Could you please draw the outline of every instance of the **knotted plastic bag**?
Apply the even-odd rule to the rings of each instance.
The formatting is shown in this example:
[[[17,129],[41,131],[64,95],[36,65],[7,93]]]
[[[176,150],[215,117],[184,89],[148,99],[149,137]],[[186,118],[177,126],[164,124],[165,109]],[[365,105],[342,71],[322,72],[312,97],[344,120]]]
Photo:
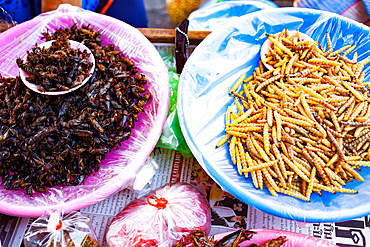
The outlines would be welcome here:
[[[73,212],[63,215],[56,211],[47,212],[33,222],[24,237],[24,243],[25,247],[98,247],[100,246],[95,233],[91,225],[91,222],[89,218],[84,216],[79,212]]]
[[[184,183],[176,183],[174,184],[168,184],[151,192],[145,196],[131,202],[115,217],[108,229],[106,236],[109,247],[125,247],[134,246],[139,247],[156,246],[163,247],[172,246],[185,236],[195,229],[201,229],[208,235],[211,229],[211,211],[209,203],[204,195],[191,185]]]

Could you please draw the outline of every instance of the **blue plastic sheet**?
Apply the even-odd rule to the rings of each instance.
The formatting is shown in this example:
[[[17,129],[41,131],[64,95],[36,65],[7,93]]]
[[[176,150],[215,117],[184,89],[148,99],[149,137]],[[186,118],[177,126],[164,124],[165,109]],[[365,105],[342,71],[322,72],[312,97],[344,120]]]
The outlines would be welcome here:
[[[198,161],[211,177],[224,189],[242,201],[259,210],[284,218],[305,222],[334,222],[352,219],[370,214],[370,168],[362,168],[361,174],[366,182],[348,182],[346,187],[358,190],[359,194],[344,194],[340,193],[332,194],[323,192],[321,197],[315,193],[311,197],[311,202],[306,202],[281,194],[277,197],[271,196],[266,187],[263,191],[255,189],[250,178],[239,176],[231,161],[226,144],[216,150],[215,146],[225,133],[225,112],[230,104],[236,110],[233,98],[227,94],[238,78],[245,73],[249,77],[257,66],[260,58],[259,53],[262,44],[266,39],[266,33],[279,33],[285,28],[292,30],[298,30],[309,35],[327,50],[326,35],[327,30],[332,38],[333,47],[337,49],[346,45],[356,45],[355,51],[359,53],[358,62],[370,56],[370,28],[347,18],[329,12],[300,8],[281,8],[270,10],[263,10],[246,15],[212,32],[194,51],[188,60],[181,75],[178,91],[178,103],[177,107],[181,127],[189,147]],[[365,81],[369,81],[369,66],[364,69],[365,75]],[[353,57],[353,52],[347,56]]]
[[[314,9],[322,10],[331,12],[347,17],[356,21],[364,24],[370,26],[369,12],[370,10],[370,0],[324,0],[326,1],[318,0],[294,0],[293,5],[294,7],[298,7]]]
[[[243,1],[233,0],[235,1],[216,2],[212,4],[208,2],[197,10],[191,13],[189,17],[189,25],[188,29],[194,31],[212,31],[219,28],[226,23],[235,19],[241,16],[254,12],[267,9],[277,8],[278,6],[274,3],[270,1],[266,0],[259,0],[261,1],[251,0]]]
[[[362,0],[364,7],[369,16],[370,16],[370,0]]]

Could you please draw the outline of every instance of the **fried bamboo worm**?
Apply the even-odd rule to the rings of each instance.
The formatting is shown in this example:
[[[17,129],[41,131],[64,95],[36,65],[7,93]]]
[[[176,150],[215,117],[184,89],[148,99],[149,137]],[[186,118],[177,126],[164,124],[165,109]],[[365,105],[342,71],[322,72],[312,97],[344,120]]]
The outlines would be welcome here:
[[[290,109],[289,108],[285,108],[284,111],[286,112],[294,118],[307,122],[311,123],[313,125],[316,123],[311,119]]]
[[[305,94],[303,93],[301,93],[300,96],[300,102],[304,110],[305,115],[306,115],[313,121],[315,121],[315,119],[313,115],[312,116],[312,111],[310,107],[305,98]]]
[[[242,128],[232,127],[230,128],[225,130],[226,133],[231,135],[234,136],[241,138],[246,138],[247,136],[247,132],[257,131],[261,131],[264,129],[261,127],[246,127]]]
[[[335,193],[335,192],[332,186],[325,186],[325,185],[314,182],[313,184],[314,188],[315,188],[326,191],[331,193]]]
[[[351,160],[352,161],[348,161],[346,162],[354,166],[357,166],[370,167],[370,161],[365,161]]]
[[[343,113],[351,104],[352,106],[352,104],[355,100],[355,96],[352,96],[338,111],[338,113],[339,115]]]
[[[365,102],[362,102],[356,106],[353,112],[347,120],[348,122],[352,122],[361,112],[363,109],[365,105]]]
[[[280,142],[280,145],[279,145],[282,151],[282,154],[284,154],[288,157],[291,157],[291,153],[288,151],[288,147],[287,147],[286,143],[282,142]]]
[[[277,177],[281,184],[282,184],[283,188],[286,188],[286,183],[282,173],[278,165],[279,164],[275,164],[273,167],[276,173]],[[274,156],[272,154],[270,155],[272,160],[276,160]],[[278,163],[281,162],[283,163],[282,160],[278,160]]]
[[[271,183],[268,181],[266,177],[263,180],[266,185],[266,186],[271,194],[276,197],[279,195],[276,193],[280,191],[278,187],[276,188],[279,190],[275,190]],[[276,182],[275,184],[274,180],[271,181],[276,185]]]
[[[290,73],[290,69],[291,70],[294,63],[298,58],[299,54],[296,54],[292,57],[291,58],[287,65],[285,69],[285,73],[283,71],[283,74],[288,74]]]
[[[348,82],[344,81],[342,81],[343,86],[349,90],[358,100],[363,101],[365,100],[364,96],[358,91],[351,86]]]
[[[280,115],[277,111],[274,111],[274,115],[276,124],[276,129],[277,141],[280,142],[281,140],[281,136],[282,136],[281,132],[282,126],[282,121]]]
[[[356,180],[364,182],[364,181],[363,177],[350,166],[346,163],[344,162],[342,166],[345,170],[349,172]]]
[[[234,136],[233,136],[230,143],[229,148],[229,150],[232,161],[233,164],[236,165],[236,156],[235,149],[237,138]]]
[[[280,116],[280,120],[283,121],[301,126],[314,126],[314,124],[310,123],[312,122],[309,122],[302,120],[297,119],[289,117]]]
[[[226,140],[229,140],[232,135],[231,134],[227,134],[225,135],[224,135],[222,139],[216,144],[216,148],[220,147],[221,146],[225,143],[228,141]]]
[[[288,189],[280,188],[280,191],[279,192],[283,194],[288,195],[292,197],[293,197],[306,201],[311,201],[310,199],[305,196],[301,193],[291,189]]]
[[[348,144],[351,146],[355,146],[362,142],[362,141],[366,140],[370,138],[370,130],[368,131],[367,131],[360,136],[356,139]]]
[[[239,150],[237,144],[235,147],[234,153],[236,157],[236,164],[239,175],[242,175],[241,169],[242,171],[241,157],[239,153]],[[238,141],[237,142],[238,144]]]
[[[275,143],[271,146],[273,147],[273,150],[275,157],[279,160],[278,165],[279,163],[279,168],[284,178],[287,179],[287,172],[283,161],[279,150],[278,149],[277,145]]]
[[[332,111],[330,111],[329,114],[332,121],[337,132],[340,133],[342,131],[337,118],[336,114]]]
[[[289,55],[289,57],[293,57],[293,53],[285,46],[280,42],[271,36],[268,36],[268,39],[280,50],[285,53]]]
[[[263,140],[265,152],[268,153],[266,154],[270,153],[270,142],[269,131],[269,127],[268,123],[265,123],[263,131]]]
[[[260,170],[258,170],[256,171],[258,184],[260,190],[263,190],[263,178],[262,171]]]
[[[243,74],[243,75],[239,77],[239,78],[236,82],[231,89],[229,93],[230,94],[236,90],[242,83],[246,76],[246,74]]]
[[[314,184],[314,180],[316,175],[316,167],[313,167],[311,171],[310,178],[306,191],[306,197],[309,198],[310,198],[313,188]]]
[[[283,154],[281,154],[282,157],[285,163],[300,177],[307,182],[309,182],[309,180],[307,176],[303,173],[304,172],[300,170],[289,158]]]
[[[233,91],[232,90],[231,94],[238,98],[241,102],[242,100],[243,105],[248,102],[248,99],[244,97],[238,93],[237,93]]]
[[[325,172],[324,167],[322,163],[321,161],[320,163],[320,158],[314,152],[310,151],[309,154],[313,159],[313,162],[320,176],[325,184],[325,185],[330,186],[331,184],[326,173]]]
[[[237,97],[234,97],[234,101],[236,106],[237,106],[238,111],[237,115],[238,117],[244,114],[244,105],[240,103]]]
[[[326,173],[332,181],[331,182],[333,185],[333,181],[337,181],[338,183],[342,185],[346,185],[346,184],[334,171],[333,172],[330,168],[326,167],[324,169]]]
[[[259,84],[255,91],[256,93],[260,91],[260,90],[268,85],[273,82],[277,80],[278,80],[284,76],[282,75],[276,75],[278,76],[271,77],[271,78],[267,80],[263,78],[261,78],[263,82]]]
[[[230,126],[231,113],[231,110],[230,105],[227,109],[225,120],[226,129],[227,128]],[[225,143],[231,138],[231,134],[228,134],[224,135],[222,139],[216,144],[216,148],[217,148],[221,146]]]
[[[360,116],[356,118],[356,121],[360,122],[364,122],[368,120],[369,120],[370,116],[370,104],[367,104],[366,112],[364,116]]]
[[[262,157],[266,162],[270,162],[270,160],[268,156],[264,150],[258,143],[254,138],[253,136],[250,136],[252,142],[257,151]]]
[[[324,97],[317,93],[313,90],[307,87],[300,84],[297,84],[297,87],[304,92],[312,96],[312,98],[320,100],[320,102],[324,102],[327,100]]]
[[[351,48],[351,45],[347,45],[343,47],[342,47],[336,51],[332,52],[329,54],[328,53],[328,57],[333,57],[341,53],[350,48]]]
[[[335,186],[334,188],[333,186],[333,190],[336,192],[345,193],[354,193],[352,194],[358,193],[358,191],[353,189],[351,189],[340,187]]]
[[[326,37],[328,48],[327,54],[331,54],[329,53],[333,52],[334,48],[332,47],[332,43],[330,37],[329,32],[326,32]]]
[[[273,166],[278,163],[278,160],[274,160],[276,161],[264,162],[266,163],[260,163],[256,165],[252,166],[254,167],[249,167],[245,169],[240,170],[245,173],[251,172],[253,171],[262,170],[268,167]]]
[[[248,134],[246,139],[247,149],[250,154],[261,159],[263,159],[261,155],[259,154],[254,146],[253,142],[252,141],[251,135],[249,134]]]
[[[259,189],[259,186],[257,177],[257,173],[254,171],[251,172],[251,173],[253,185],[254,185],[256,189]]]
[[[237,144],[238,150],[238,154],[240,157],[240,161],[241,165],[237,167],[239,175],[242,175],[244,169],[247,169],[248,165],[247,165],[245,153],[244,149],[240,140],[238,140]]]
[[[341,121],[342,124],[352,126],[370,126],[370,122],[349,122]]]
[[[331,132],[332,131],[328,131],[328,136],[331,142],[334,146],[335,147],[340,158],[343,158],[341,159],[345,160],[345,155],[337,140],[335,138]]]
[[[248,152],[245,152],[245,156],[247,164],[248,164],[248,168],[254,167],[254,164],[252,159]],[[258,188],[258,184],[256,175],[255,171],[252,171],[251,173],[253,184],[254,184],[256,188]],[[248,172],[244,172],[245,177],[247,178],[248,176]]]
[[[266,168],[262,168],[262,172],[264,176],[267,180],[269,184],[273,187],[275,191],[279,191],[279,189],[271,175]]]
[[[320,98],[311,97],[307,97],[307,100],[310,100],[318,103],[331,110],[332,111],[336,111],[337,109],[329,103],[326,102],[326,100],[318,99]]]
[[[269,127],[272,127],[273,125],[273,112],[271,108],[268,108],[267,111],[267,122]]]
[[[294,129],[294,131],[299,133],[300,134],[306,137],[308,137],[309,133],[305,128],[298,126],[294,124],[288,122],[282,121],[282,125],[289,127],[289,128]]]

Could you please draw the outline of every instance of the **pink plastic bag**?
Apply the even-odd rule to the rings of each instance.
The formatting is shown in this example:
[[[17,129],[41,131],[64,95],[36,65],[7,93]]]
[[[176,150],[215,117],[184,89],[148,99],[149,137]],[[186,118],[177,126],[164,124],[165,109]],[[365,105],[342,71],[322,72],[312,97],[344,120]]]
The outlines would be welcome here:
[[[138,247],[157,246],[164,247],[171,246],[178,242],[181,238],[193,230],[201,228],[208,235],[211,228],[211,211],[209,203],[204,195],[199,192],[196,188],[189,184],[183,183],[175,183],[166,185],[128,204],[114,219],[108,229],[106,236],[108,246],[113,247],[137,246]]]
[[[51,212],[47,212],[33,222],[24,237],[24,243],[25,247],[88,247],[98,247],[100,246],[95,233],[91,225],[90,219],[77,212],[72,212],[63,216],[57,211],[53,211]]]

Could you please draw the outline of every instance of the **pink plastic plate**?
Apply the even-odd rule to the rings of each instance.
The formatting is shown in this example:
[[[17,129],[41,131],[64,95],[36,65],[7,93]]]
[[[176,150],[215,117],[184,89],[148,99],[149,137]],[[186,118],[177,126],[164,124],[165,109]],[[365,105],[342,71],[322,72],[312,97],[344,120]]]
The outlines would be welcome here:
[[[45,194],[35,193],[33,197],[28,197],[24,191],[13,191],[7,190],[0,186],[0,213],[17,216],[38,217],[47,209],[55,209],[67,212],[80,209],[86,207],[102,200],[121,189],[126,188],[142,167],[157,142],[162,131],[163,125],[167,115],[169,102],[169,82],[167,70],[161,57],[152,44],[143,36],[141,32],[127,24],[113,18],[85,10],[66,4],[59,6],[58,10],[41,15],[29,21],[16,26],[0,34],[0,74],[4,77],[14,77],[20,75],[15,59],[24,57],[27,51],[37,43],[39,44],[45,42],[41,39],[43,31],[51,33],[60,28],[70,28],[76,22],[78,27],[88,25],[101,33],[102,45],[113,44],[129,59],[137,66],[138,73],[145,74],[147,81],[146,87],[153,96],[144,107],[145,113],[139,114],[139,122],[135,123],[135,127],[129,140],[122,142],[118,150],[113,150],[107,154],[97,173],[88,177],[83,184],[76,186],[68,186],[51,188]]]

